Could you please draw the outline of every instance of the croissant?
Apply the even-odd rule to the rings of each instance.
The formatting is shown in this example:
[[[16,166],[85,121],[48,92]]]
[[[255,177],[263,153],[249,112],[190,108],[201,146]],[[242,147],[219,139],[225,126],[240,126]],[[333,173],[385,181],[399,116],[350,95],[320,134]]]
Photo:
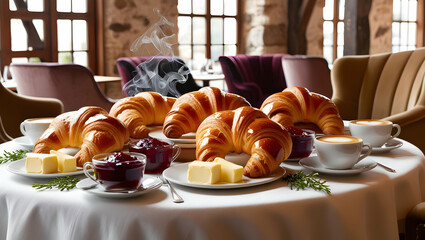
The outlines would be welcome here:
[[[265,176],[279,167],[280,163],[288,158],[291,152],[292,146],[292,141],[288,132],[279,124],[269,119],[261,110],[250,107],[242,107],[232,111],[229,110],[216,113],[206,118],[199,127],[196,133],[196,156],[198,160],[205,161],[213,161],[216,157],[220,157],[224,158],[227,153],[233,151],[237,153],[245,152],[251,156],[244,168],[244,175],[250,177],[258,177]]]
[[[39,153],[48,153],[52,150],[57,150],[66,147],[81,147],[75,156],[78,166],[82,167],[84,163],[91,161],[92,157],[97,154],[121,150],[126,142],[129,140],[129,134],[127,129],[122,122],[115,118],[108,115],[107,111],[99,107],[83,107],[77,111],[67,112],[62,114],[55,118],[48,128],[37,141],[32,152]]]
[[[169,97],[165,97],[158,93],[154,92],[141,92],[132,97],[123,98],[113,105],[110,111],[110,115],[119,119],[127,126],[131,137],[140,139],[148,136],[149,131],[148,125],[162,125],[166,115],[170,110],[176,99]]]
[[[320,94],[309,92],[306,88],[300,87],[289,87],[282,92],[276,93],[268,97],[263,103],[261,107],[262,111],[273,120],[281,124],[285,127],[294,126],[294,123],[313,123],[318,126],[325,135],[341,135],[344,131],[344,126],[343,121],[338,112],[336,105],[328,98]]]
[[[198,127],[205,118],[216,112],[226,110],[233,110],[243,106],[250,106],[246,99],[238,95],[229,93],[222,92],[220,89],[213,87],[203,87],[199,91],[187,93],[179,97],[166,117],[164,122],[163,131],[164,135],[170,138],[180,138],[183,134],[196,131]]]

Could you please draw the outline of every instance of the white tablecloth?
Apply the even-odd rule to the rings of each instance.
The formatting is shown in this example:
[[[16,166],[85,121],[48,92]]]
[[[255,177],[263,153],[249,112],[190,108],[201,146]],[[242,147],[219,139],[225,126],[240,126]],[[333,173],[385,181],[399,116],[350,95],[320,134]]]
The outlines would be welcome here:
[[[30,186],[35,182],[47,182],[15,175],[7,171],[5,164],[0,165],[0,239],[112,239],[283,239],[398,239],[398,220],[404,219],[408,211],[416,204],[425,200],[425,164],[423,152],[405,141],[403,147],[386,154],[372,157],[373,159],[396,169],[397,173],[390,173],[379,167],[359,175],[347,176],[320,176],[330,184],[332,195],[310,190],[298,191],[290,190],[285,181],[280,180],[260,186],[233,190],[211,190],[190,188],[175,185],[176,189],[184,199],[184,203],[176,204],[171,201],[171,196],[166,186],[134,199],[116,200],[99,198],[77,189],[62,192],[55,190],[37,191]],[[0,145],[0,152],[16,149],[18,146],[11,142]],[[285,163],[284,166],[294,170],[304,169],[296,164]]]

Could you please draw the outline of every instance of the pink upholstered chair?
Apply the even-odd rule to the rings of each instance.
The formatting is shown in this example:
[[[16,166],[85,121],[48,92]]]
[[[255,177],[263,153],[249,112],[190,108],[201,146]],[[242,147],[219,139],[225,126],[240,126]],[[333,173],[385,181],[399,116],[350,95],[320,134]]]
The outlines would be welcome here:
[[[104,94],[95,81],[93,73],[87,68],[81,65],[71,64],[46,63],[22,64],[12,63],[10,67],[13,79],[15,79],[17,84],[17,93],[24,95],[38,97],[46,97],[55,98],[61,100],[64,106],[64,111],[70,111],[77,110],[84,106],[98,106],[103,108],[108,111],[115,102]]]
[[[179,58],[176,58],[177,62],[171,63],[168,61],[164,61],[172,58],[168,56],[140,56],[136,57],[124,57],[117,59],[116,63],[119,74],[121,78],[121,84],[123,88],[123,94],[126,96],[129,96],[129,94],[124,88],[127,83],[135,77],[138,72],[143,70],[138,68],[139,64],[140,64],[148,60],[153,61],[158,61],[159,74],[161,75],[169,72],[176,71],[180,68],[185,64],[183,60]],[[176,89],[180,96],[181,95],[188,92],[199,90],[202,87],[198,86],[189,72],[187,80],[184,84],[176,83]],[[143,91],[150,91],[152,90],[147,88]],[[178,97],[179,96],[173,95],[168,96]],[[132,95],[133,95],[138,92],[133,92]],[[141,91],[143,89],[137,89]]]
[[[324,58],[315,56],[297,55],[291,56],[286,56],[282,58],[282,63],[283,71],[285,75],[286,83],[288,87],[296,86],[300,86],[304,87],[308,89],[312,92],[318,93],[328,97],[328,98],[332,98],[332,94],[333,92],[331,82],[330,74],[330,70],[328,66],[328,62]]]
[[[233,56],[221,56],[219,59],[228,89],[229,93],[234,93],[244,97],[255,107],[260,107],[265,98],[274,93],[279,92],[286,88],[286,83],[284,73],[283,74],[281,59],[287,54],[269,54],[257,56],[240,55]]]

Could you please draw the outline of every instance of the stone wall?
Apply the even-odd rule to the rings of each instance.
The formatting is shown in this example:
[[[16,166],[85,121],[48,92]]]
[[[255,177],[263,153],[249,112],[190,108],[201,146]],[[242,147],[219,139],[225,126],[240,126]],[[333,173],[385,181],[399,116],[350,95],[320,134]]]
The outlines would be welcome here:
[[[244,45],[245,53],[251,55],[257,55],[267,53],[283,53],[287,52],[287,25],[288,21],[286,13],[287,11],[287,0],[245,0],[244,15],[242,16],[244,28],[242,32],[243,34],[242,39],[246,40],[242,44]]]
[[[131,44],[151,26],[161,18],[152,9],[158,9],[163,16],[169,21],[174,24],[174,28],[166,29],[177,35],[177,0],[108,0],[103,2],[104,6],[104,39],[105,75],[117,75],[118,73],[116,69],[115,62],[119,57],[153,55],[157,54],[153,48],[148,48],[140,49],[136,52],[129,51]],[[177,45],[174,47],[176,56],[178,54]],[[177,43],[177,36],[170,41]]]
[[[370,32],[370,54],[372,54],[392,51],[392,0],[373,0],[369,16]]]

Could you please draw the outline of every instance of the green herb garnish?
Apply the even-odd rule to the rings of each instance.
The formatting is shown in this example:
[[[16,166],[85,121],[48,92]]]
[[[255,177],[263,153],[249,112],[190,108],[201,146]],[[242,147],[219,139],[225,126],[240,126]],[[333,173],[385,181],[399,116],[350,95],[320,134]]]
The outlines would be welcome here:
[[[302,170],[295,174],[289,175],[283,178],[283,180],[287,181],[290,185],[290,189],[296,188],[297,191],[301,189],[304,190],[307,188],[309,188],[313,189],[317,191],[322,191],[328,194],[332,194],[331,193],[329,186],[330,185],[326,185],[326,181],[318,178],[317,179],[318,173],[314,173],[312,172],[306,175]]]
[[[43,190],[56,188],[57,189],[61,191],[68,190],[75,188],[77,183],[81,180],[80,179],[72,176],[65,176],[67,177],[57,178],[53,180],[52,180],[45,184],[37,184],[35,183],[31,186],[39,190]]]
[[[11,152],[5,151],[4,152],[3,156],[0,156],[0,164],[6,163],[10,161],[15,161],[21,159],[25,157],[27,152],[30,152],[26,150],[16,150]]]

